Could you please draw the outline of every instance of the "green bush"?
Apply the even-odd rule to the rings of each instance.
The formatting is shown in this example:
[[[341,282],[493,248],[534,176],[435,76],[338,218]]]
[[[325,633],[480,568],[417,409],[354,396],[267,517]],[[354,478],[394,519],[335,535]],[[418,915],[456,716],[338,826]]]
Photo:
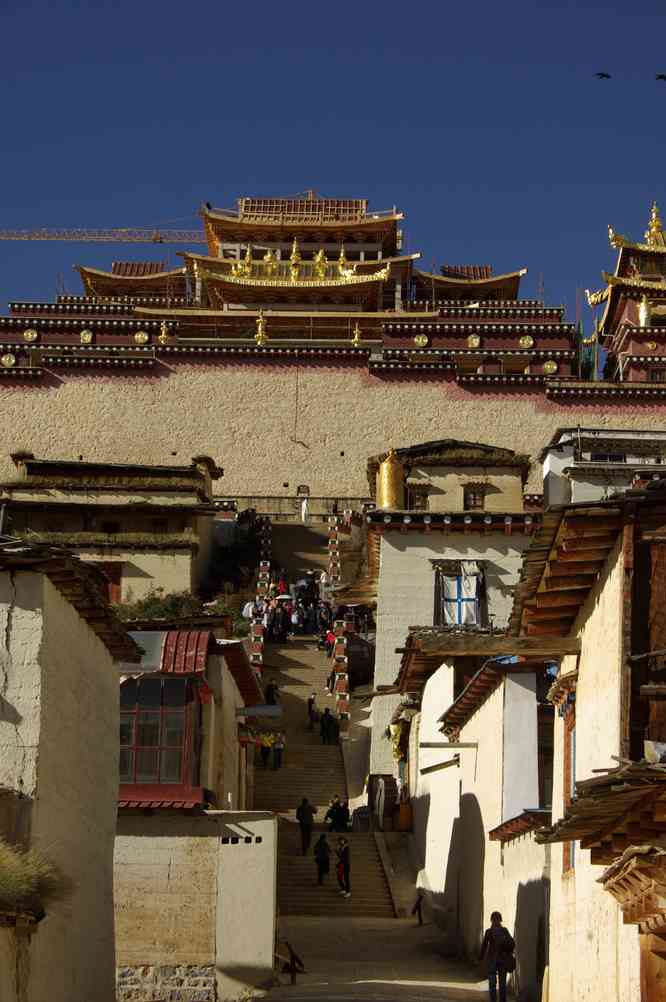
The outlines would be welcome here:
[[[69,880],[54,863],[38,850],[34,849],[26,850],[10,845],[0,838],[0,911],[9,912],[27,912],[38,914],[43,912],[47,904],[66,898],[71,892],[72,886]]]
[[[235,612],[229,609],[223,600],[205,604],[201,599],[186,591],[165,594],[164,589],[156,587],[138,601],[115,605],[113,609],[121,621],[142,620],[176,619],[181,617],[211,615],[217,616],[228,615],[233,621],[233,631],[236,636],[245,635],[248,631],[248,624]]]

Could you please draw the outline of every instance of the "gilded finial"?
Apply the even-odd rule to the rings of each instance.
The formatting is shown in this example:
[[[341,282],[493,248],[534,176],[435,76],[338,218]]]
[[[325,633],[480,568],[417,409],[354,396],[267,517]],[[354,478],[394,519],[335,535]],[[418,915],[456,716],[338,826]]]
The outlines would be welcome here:
[[[260,310],[257,318],[256,319],[256,326],[255,341],[258,346],[263,346],[269,338],[266,331],[266,321],[262,310]]]
[[[351,343],[354,347],[360,347],[361,343],[361,328],[359,322],[357,321],[354,326],[353,331],[353,335]]]
[[[656,201],[653,201],[651,208],[648,228],[645,233],[646,244],[651,247],[663,246],[666,245],[666,241],[663,230],[658,206]]]
[[[301,261],[302,260],[299,247],[298,241],[296,237],[294,237],[290,259],[290,268],[292,281],[296,281],[299,276]]]
[[[263,262],[264,260],[266,276],[270,278],[274,277],[277,271],[277,261],[274,252],[269,248],[264,255]]]
[[[324,249],[322,248],[314,255],[314,273],[317,278],[321,280],[326,278],[328,263]]]
[[[163,320],[160,325],[160,333],[157,338],[158,342],[163,345],[167,344],[170,339],[170,335],[168,326],[167,322]]]
[[[340,274],[343,275],[345,272],[348,266],[343,242],[341,245],[340,255],[338,261],[338,269]]]

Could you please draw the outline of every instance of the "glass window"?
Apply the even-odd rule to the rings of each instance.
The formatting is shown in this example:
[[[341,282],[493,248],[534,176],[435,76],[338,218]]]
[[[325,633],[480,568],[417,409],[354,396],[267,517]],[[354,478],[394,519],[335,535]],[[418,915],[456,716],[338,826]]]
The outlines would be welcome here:
[[[138,679],[127,679],[121,686],[120,751],[120,775],[122,783],[194,783],[196,778],[192,773],[193,756],[191,751],[195,747],[199,708],[195,698],[192,681],[188,679],[158,676]]]
[[[463,505],[465,510],[482,510],[484,507],[484,493],[482,488],[474,486],[466,486],[464,489],[464,496]]]

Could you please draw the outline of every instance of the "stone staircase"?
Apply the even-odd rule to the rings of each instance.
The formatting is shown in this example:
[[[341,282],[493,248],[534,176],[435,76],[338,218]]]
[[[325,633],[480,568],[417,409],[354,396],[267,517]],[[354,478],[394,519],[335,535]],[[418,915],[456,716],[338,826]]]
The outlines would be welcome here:
[[[311,852],[306,858],[301,855],[300,836],[294,812],[304,796],[317,808],[320,822],[316,827],[313,841],[324,828],[323,821],[330,800],[336,793],[345,800],[347,792],[341,749],[338,745],[322,746],[318,731],[308,732],[306,705],[308,696],[314,691],[321,711],[327,706],[334,711],[334,700],[324,692],[325,682],[332,665],[324,653],[318,651],[315,639],[298,637],[283,645],[267,644],[264,654],[265,682],[272,678],[279,686],[283,708],[282,727],[287,737],[283,766],[279,771],[255,769],[255,809],[274,811],[280,818],[278,873],[278,902],[282,914],[319,915],[350,914],[356,916],[393,917],[395,913],[385,875],[372,833],[349,833],[352,895],[348,900],[338,895],[333,854],[329,878],[323,887],[317,886],[315,862]],[[334,849],[337,835],[331,834],[328,841]]]

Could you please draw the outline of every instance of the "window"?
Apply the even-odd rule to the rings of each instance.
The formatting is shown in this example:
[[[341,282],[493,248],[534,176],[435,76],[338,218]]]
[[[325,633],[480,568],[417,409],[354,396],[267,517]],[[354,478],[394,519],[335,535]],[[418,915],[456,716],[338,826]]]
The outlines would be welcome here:
[[[168,520],[165,518],[156,518],[151,520],[151,531],[154,533],[168,533]]]
[[[590,459],[592,462],[625,463],[625,454],[619,453],[591,452]]]
[[[484,492],[483,488],[477,485],[468,485],[464,487],[463,496],[463,506],[465,510],[482,510],[484,507]]]
[[[198,735],[199,705],[196,699],[191,679],[158,676],[153,678],[144,676],[139,679],[127,679],[120,687],[120,782],[132,784],[173,784],[194,785],[196,776],[195,746]]]
[[[481,621],[482,572],[476,561],[443,561],[436,566],[435,593],[435,625],[479,625]]]
[[[657,382],[661,383],[666,382],[666,368],[661,368],[659,369],[653,369],[649,370],[649,380],[652,382]]]

